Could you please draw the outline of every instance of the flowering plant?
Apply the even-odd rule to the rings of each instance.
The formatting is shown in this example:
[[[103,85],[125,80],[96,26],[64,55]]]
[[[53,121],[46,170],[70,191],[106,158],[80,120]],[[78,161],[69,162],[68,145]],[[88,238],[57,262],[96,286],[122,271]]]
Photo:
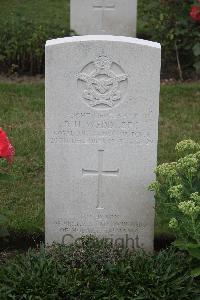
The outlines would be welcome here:
[[[160,42],[162,46],[162,72],[170,73],[172,77],[179,75],[180,80],[183,80],[194,75],[197,79],[200,74],[200,27],[199,19],[200,17],[199,12],[200,4],[199,0],[168,0],[148,1],[142,0],[138,2],[141,7],[142,14],[140,17],[142,25],[143,34],[142,38],[153,40]]]
[[[7,168],[3,170],[0,169],[0,174],[3,173],[10,168],[13,162],[15,153],[15,149],[14,148],[10,142],[6,134],[3,130],[4,129],[0,128],[0,159],[2,159],[6,160],[8,164],[8,168]],[[6,217],[0,214],[0,238],[4,238],[4,237],[8,236],[8,231],[6,225],[7,222]]]
[[[3,130],[4,129],[0,128],[0,158],[6,159],[8,163],[9,167],[10,166],[12,165],[15,153],[15,149],[14,148],[10,142],[6,134]]]
[[[198,1],[194,6],[193,4],[190,11],[190,15],[192,19],[196,22],[200,22],[200,0],[198,0]]]
[[[196,276],[200,275],[200,145],[191,140],[186,140],[177,144],[175,148],[179,157],[178,162],[166,163],[162,164],[157,167],[155,172],[157,176],[157,181],[152,183],[149,188],[151,190],[155,192],[156,206],[156,211],[167,218],[169,223],[169,227],[175,234],[177,239],[173,244],[182,250],[186,250],[190,255],[195,263],[198,262],[198,266],[193,271],[193,275]]]

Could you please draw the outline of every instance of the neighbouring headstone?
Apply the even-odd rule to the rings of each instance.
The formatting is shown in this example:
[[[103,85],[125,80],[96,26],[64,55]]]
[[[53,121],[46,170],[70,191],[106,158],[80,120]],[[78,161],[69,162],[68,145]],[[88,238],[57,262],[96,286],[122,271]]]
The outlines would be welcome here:
[[[148,190],[148,186],[154,179],[153,171],[156,166],[159,104],[160,62],[160,44],[132,38],[108,36],[83,36],[47,41],[46,48],[46,243],[50,244],[55,241],[68,244],[85,235],[93,235],[106,238],[116,244],[133,249],[142,248],[151,252],[153,247],[154,225],[154,201],[153,196]]]
[[[71,30],[75,31],[78,35],[103,34],[103,35],[107,34],[127,36],[134,37],[136,36],[137,12],[137,0],[71,0],[70,8]]]

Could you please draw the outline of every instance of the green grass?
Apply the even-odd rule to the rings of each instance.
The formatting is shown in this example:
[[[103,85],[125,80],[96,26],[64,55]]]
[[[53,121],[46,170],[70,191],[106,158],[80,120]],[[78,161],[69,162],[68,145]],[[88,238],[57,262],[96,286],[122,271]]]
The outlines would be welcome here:
[[[129,254],[122,250],[114,248],[103,240],[99,240],[92,238],[85,238],[74,245],[68,246],[63,246],[55,245],[50,249],[46,249],[42,246],[37,250],[30,250],[24,255],[19,256],[2,265],[0,269],[0,300],[17,299],[60,300],[64,299],[79,300],[99,299],[122,300],[128,299],[143,300],[171,300],[192,299],[197,300],[200,295],[200,288],[198,279],[194,280],[190,275],[190,265],[189,258],[183,254],[177,253],[172,249],[163,251],[150,255],[140,252]]]
[[[36,24],[47,24],[52,20],[55,25],[59,25],[59,27],[66,28],[67,31],[69,31],[70,23],[70,0],[8,0],[0,0],[0,20],[4,20],[12,23],[13,21],[26,19],[31,21]],[[141,21],[143,14],[144,6],[145,8],[149,3],[145,0],[140,0],[138,4],[138,19],[137,30],[139,35],[144,32],[143,24]]]
[[[57,24],[62,27],[69,29],[70,23],[70,0],[8,0],[0,0],[0,20],[5,20],[11,23],[14,21],[24,19],[30,20],[36,24],[45,24],[51,21],[56,25]],[[145,0],[140,0],[138,4],[138,21],[137,28],[139,33],[144,31],[142,22],[140,21],[143,14],[144,7],[148,6],[148,2]]]
[[[6,20],[10,22],[17,19],[25,18],[30,20],[35,23],[40,24],[46,23],[52,20],[56,24],[60,25],[60,26],[69,28],[70,24],[69,25],[70,19],[70,0],[8,0],[0,0],[0,20]],[[138,16],[139,14],[138,22],[138,30],[143,27],[140,20],[143,9],[148,3],[146,0],[141,0],[138,5]]]
[[[174,150],[176,143],[184,139],[190,138],[200,142],[200,134],[199,136],[200,128],[200,83],[194,83],[190,84],[186,83],[187,84],[181,84],[162,86],[161,89],[160,110],[159,131],[158,163],[173,161],[176,157]]]
[[[15,163],[11,172],[8,176],[0,180],[0,213],[4,213],[8,216],[10,229],[15,230],[36,233],[44,230],[44,84],[11,84],[0,83],[0,106],[1,110],[0,119],[0,125],[8,134],[12,142],[16,149],[16,158]],[[181,140],[191,138],[199,142],[200,118],[200,86],[196,83],[190,84],[178,84],[161,87],[160,119],[159,132],[159,144],[158,151],[159,163],[169,161],[173,161],[176,157],[174,150],[175,144]],[[159,231],[159,226],[156,230]]]
[[[23,18],[28,19],[35,23],[42,24],[48,22],[52,20],[53,23],[61,25],[64,27],[69,27],[69,0],[12,0],[0,0],[0,20],[6,20],[12,23],[13,19],[21,19]]]
[[[11,174],[4,180],[0,180],[0,189],[1,193],[0,202],[0,206],[3,213],[8,214],[10,225],[13,229],[34,232],[43,230],[44,210],[44,87],[42,84],[32,85],[1,84],[0,87],[1,126],[8,132],[10,138],[16,149],[16,159]]]

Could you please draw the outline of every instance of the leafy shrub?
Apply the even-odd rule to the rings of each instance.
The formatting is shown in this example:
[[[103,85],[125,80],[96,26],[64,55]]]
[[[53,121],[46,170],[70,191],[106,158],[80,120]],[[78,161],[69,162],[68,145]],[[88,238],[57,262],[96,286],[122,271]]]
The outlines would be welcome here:
[[[195,258],[195,263],[196,267],[193,271],[193,275],[200,275],[200,145],[191,140],[186,140],[177,144],[176,148],[179,158],[177,162],[165,163],[156,168],[157,181],[151,184],[150,189],[155,191],[156,207],[157,205],[156,211],[167,217],[169,224],[169,228],[175,233],[178,240],[174,244],[183,250],[187,250],[190,255]]]
[[[180,78],[190,77],[192,72],[200,70],[200,38],[199,23],[190,17],[190,11],[193,4],[200,5],[199,3],[193,0],[154,0],[150,1],[144,0],[138,1],[138,37],[157,41],[162,44],[162,76],[178,74]],[[44,73],[44,46],[47,39],[61,37],[70,35],[69,20],[63,21],[57,18],[54,24],[55,15],[60,15],[60,10],[64,9],[64,2],[58,1],[42,1],[42,2],[56,10],[54,14],[49,14],[44,4],[38,4],[40,1],[31,1],[27,4],[28,10],[23,12],[26,17],[23,17],[21,11],[19,14],[19,9],[13,8],[13,16],[6,20],[7,14],[10,16],[11,7],[8,6],[8,11],[5,10],[5,19],[0,22],[0,67],[2,71],[13,73],[18,73],[39,74]],[[38,15],[37,9],[42,9],[44,18],[35,20],[35,24],[32,20],[34,13]],[[29,15],[29,9],[33,10],[33,14]],[[69,6],[69,1],[65,1]],[[54,6],[53,2],[58,4]],[[15,4],[17,7],[21,4]]]
[[[69,32],[56,24],[52,23],[54,22],[38,25],[32,21],[25,18],[17,18],[12,21],[4,21],[0,23],[0,65],[3,70],[7,72],[27,73],[32,75],[44,73],[44,49],[46,40],[65,36],[70,34]]]
[[[7,228],[7,219],[4,215],[0,214],[0,240],[6,238],[9,234]]]
[[[189,268],[189,262],[186,256],[174,252],[174,250],[163,251],[157,254],[151,255],[141,253],[130,254],[119,249],[115,249],[107,242],[89,237],[83,239],[74,245],[68,246],[55,245],[49,250],[41,247],[39,251],[30,250],[26,255],[22,255],[2,266],[0,272],[0,296],[1,300],[16,299],[87,299],[146,299],[168,299],[196,299],[200,292],[197,280],[196,282],[190,277]]]
[[[14,147],[13,147],[8,138],[6,134],[0,126],[0,129],[0,171],[0,180],[4,179],[4,178],[6,174],[2,174],[4,173],[1,168],[5,163],[6,160],[10,168],[12,164],[14,159],[15,151]],[[7,223],[7,219],[4,215],[0,214],[0,240],[8,236]],[[3,164],[2,162],[3,159]]]
[[[173,65],[177,66],[174,72],[182,79],[191,75],[191,71],[194,70],[198,73],[200,72],[200,29],[199,31],[200,23],[191,18],[190,12],[193,4],[200,6],[199,2],[195,0],[169,0],[149,1],[143,0],[139,2],[140,10],[140,14],[142,26],[139,35],[152,40],[160,42],[162,46],[162,69],[168,72],[173,69]]]

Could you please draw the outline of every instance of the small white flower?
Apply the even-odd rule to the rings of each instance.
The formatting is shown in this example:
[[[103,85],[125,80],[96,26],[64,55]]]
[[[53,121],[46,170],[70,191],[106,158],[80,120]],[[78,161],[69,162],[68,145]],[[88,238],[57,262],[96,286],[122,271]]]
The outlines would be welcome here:
[[[182,196],[183,186],[180,184],[179,185],[173,186],[168,190],[168,191],[170,198],[173,198],[179,200],[183,197]]]
[[[186,140],[179,142],[176,146],[175,150],[181,155],[186,155],[192,153],[194,153],[200,150],[200,145],[192,140],[191,139],[187,139],[189,140]]]
[[[194,216],[196,214],[200,211],[200,207],[196,206],[194,201],[189,200],[188,201],[184,201],[179,203],[178,207],[180,211],[186,215],[190,216]]]
[[[160,186],[159,182],[157,181],[153,182],[149,185],[149,190],[156,192],[155,193],[159,192]]]
[[[194,192],[196,193],[192,193],[190,197],[190,199],[194,200],[196,202],[198,202],[196,203],[200,205],[200,196],[198,192]]]
[[[159,176],[168,177],[172,177],[177,176],[176,167],[176,163],[174,162],[172,163],[164,163],[160,165],[156,168],[156,174]]]
[[[178,227],[178,222],[176,218],[171,218],[171,219],[168,226],[172,229],[174,229]]]
[[[198,160],[195,155],[191,154],[190,154],[178,160],[177,165],[177,170],[181,172],[184,172],[188,174],[195,174],[197,172],[198,168]]]

